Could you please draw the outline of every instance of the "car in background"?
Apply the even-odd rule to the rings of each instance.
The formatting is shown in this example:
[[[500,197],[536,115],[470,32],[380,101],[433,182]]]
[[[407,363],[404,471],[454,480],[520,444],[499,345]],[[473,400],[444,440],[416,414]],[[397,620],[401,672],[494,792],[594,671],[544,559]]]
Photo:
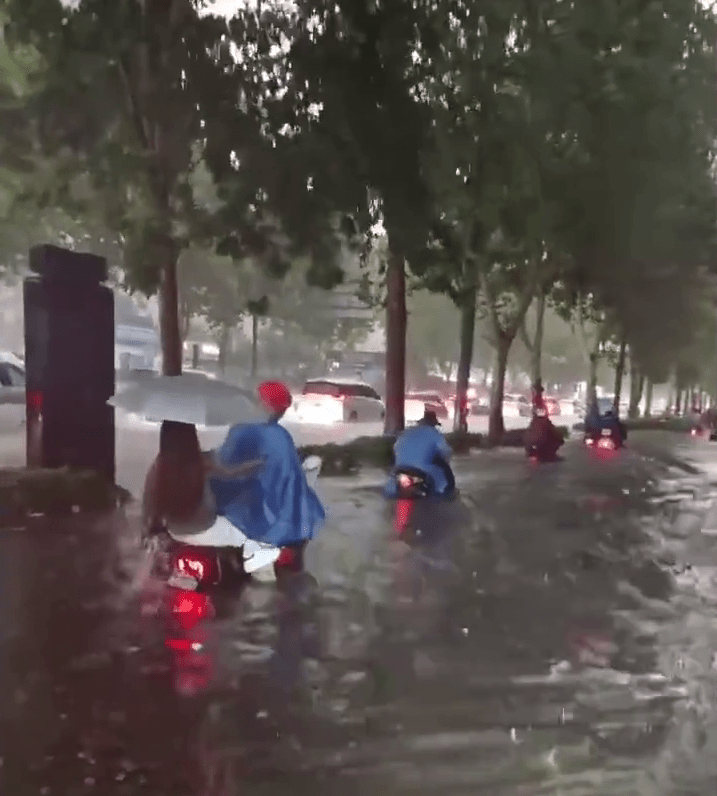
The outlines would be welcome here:
[[[508,393],[504,393],[503,402],[503,413],[504,417],[516,417],[521,416],[521,408],[524,397],[518,394]]]
[[[406,422],[416,422],[422,418],[426,410],[434,411],[438,419],[442,421],[449,418],[449,410],[442,398],[437,392],[411,391],[406,394],[404,412]]]
[[[26,398],[26,379],[24,363],[21,358],[9,352],[0,352],[0,432],[13,432],[24,425],[26,416],[25,404]]]
[[[314,424],[328,424],[344,422],[377,422],[383,420],[385,413],[385,406],[377,391],[367,383],[357,380],[333,378],[307,380],[300,396],[296,397],[285,419]]]
[[[562,413],[560,400],[552,396],[544,396],[543,399],[549,416],[560,416]],[[522,417],[532,417],[532,397],[524,396],[520,396],[519,401],[519,415]]]
[[[469,385],[466,396],[468,407],[468,415],[474,415],[487,414],[489,403],[489,397],[485,390],[477,387],[473,385]],[[455,416],[456,390],[456,384],[452,383],[448,392],[443,400],[447,408],[450,417]]]

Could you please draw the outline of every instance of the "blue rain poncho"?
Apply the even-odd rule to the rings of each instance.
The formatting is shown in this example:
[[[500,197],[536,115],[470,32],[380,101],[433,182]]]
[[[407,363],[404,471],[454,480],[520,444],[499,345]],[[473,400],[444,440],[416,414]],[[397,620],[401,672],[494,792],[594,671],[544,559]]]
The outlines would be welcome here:
[[[216,454],[219,463],[228,467],[236,467],[245,462],[262,457],[264,465],[255,473],[247,477],[230,480],[215,476],[210,481],[217,503],[217,513],[225,517],[251,539],[279,547],[295,544],[309,540],[325,521],[325,511],[317,495],[307,482],[296,447],[289,432],[276,422],[234,426],[230,429],[223,444]]]
[[[452,452],[450,447],[441,432],[431,425],[421,424],[404,431],[394,444],[394,470],[402,466],[415,468],[427,474],[432,479],[436,494],[443,495],[448,492],[449,486],[444,470],[435,463],[438,458],[448,463]],[[384,488],[384,492],[387,497],[396,497],[398,490],[396,478],[393,473],[389,478]]]

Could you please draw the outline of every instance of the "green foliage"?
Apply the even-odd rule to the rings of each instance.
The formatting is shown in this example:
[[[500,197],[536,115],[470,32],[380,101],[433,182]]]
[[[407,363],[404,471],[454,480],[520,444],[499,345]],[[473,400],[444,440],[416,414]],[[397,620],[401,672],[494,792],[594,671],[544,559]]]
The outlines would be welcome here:
[[[133,1],[106,4],[97,0],[84,0],[71,9],[58,0],[8,0],[8,41],[19,46],[31,41],[46,65],[45,82],[24,109],[37,133],[37,142],[52,170],[35,196],[37,206],[71,208],[73,216],[97,217],[124,241],[127,285],[150,294],[158,287],[161,269],[189,245],[219,245],[219,253],[241,260],[259,256],[267,272],[282,276],[297,251],[312,252],[312,279],[339,282],[333,220],[315,200],[307,178],[305,139],[275,132],[288,124],[297,100],[285,72],[267,81],[266,75],[281,65],[271,46],[274,37],[285,35],[288,16],[266,14],[260,21],[255,11],[244,9],[232,22],[203,12],[202,2],[171,0],[162,4]]]
[[[414,54],[422,45],[422,8],[407,0],[390,0],[379,5],[370,2],[303,0],[295,5],[302,24],[290,50],[290,69],[297,83],[304,88],[302,114],[292,122],[312,131],[314,166],[312,180],[316,199],[351,216],[357,230],[367,234],[379,211],[394,251],[409,255],[421,247],[427,231],[430,214],[429,194],[422,178],[421,155],[431,115],[415,98],[418,75],[414,65]]]

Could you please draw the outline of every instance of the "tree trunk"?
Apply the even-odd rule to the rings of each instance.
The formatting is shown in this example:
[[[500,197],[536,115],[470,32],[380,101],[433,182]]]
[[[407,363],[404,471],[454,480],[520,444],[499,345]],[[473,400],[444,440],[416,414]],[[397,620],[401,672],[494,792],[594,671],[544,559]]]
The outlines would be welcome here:
[[[460,345],[453,427],[455,431],[468,431],[463,422],[462,407],[467,406],[467,397],[473,353],[475,326],[477,288],[473,287],[466,294],[461,310]]]
[[[406,310],[405,283],[405,263],[403,255],[392,247],[389,236],[389,254],[386,281],[387,295],[386,318],[386,403],[384,430],[385,435],[396,435],[403,431],[405,424],[405,360],[407,315]]]
[[[180,299],[180,331],[182,343],[186,342],[190,330],[191,322],[191,314],[188,303]]]
[[[226,370],[226,362],[230,344],[230,328],[227,324],[223,324],[220,330],[218,341],[218,346],[219,350],[218,357],[218,370],[223,375]]]
[[[182,369],[182,342],[179,319],[179,312],[177,270],[178,251],[175,242],[167,235],[162,241],[158,249],[163,258],[159,289],[159,316],[160,336],[162,355],[162,373],[167,376],[174,376],[181,375]]]
[[[597,403],[597,374],[599,359],[599,355],[597,351],[593,351],[589,353],[588,374],[586,393],[586,405],[588,410]]]
[[[651,417],[652,410],[653,394],[653,384],[651,380],[647,379],[645,386],[645,406],[644,417],[647,418]]]
[[[527,322],[520,323],[519,334],[524,345],[530,356],[530,369],[531,381],[533,385],[542,381],[542,344],[544,333],[544,319],[546,303],[545,293],[539,289],[536,295],[537,300],[536,305],[536,325],[534,335],[532,339],[527,328]]]
[[[511,337],[501,336],[498,340],[496,348],[496,361],[490,402],[489,417],[488,440],[490,445],[499,445],[502,440],[505,430],[502,412],[504,395],[505,379],[507,369],[509,353],[512,341]]]
[[[674,413],[677,417],[681,414],[681,405],[682,393],[680,389],[677,389],[675,393]]]
[[[251,317],[252,318],[251,337],[251,368],[250,373],[252,380],[256,378],[258,363],[258,315],[254,312]]]
[[[631,361],[630,372],[630,394],[628,410],[628,418],[633,419],[639,417],[639,406],[642,396],[642,392],[644,385],[644,381],[636,364]]]
[[[619,352],[615,372],[614,400],[613,407],[616,414],[619,412],[622,386],[626,360],[626,356],[627,344],[625,339],[623,339],[620,344]]]
[[[544,320],[546,304],[546,298],[544,290],[540,290],[537,295],[536,314],[536,328],[531,350],[531,376],[534,384],[542,381],[542,345],[544,333]]]

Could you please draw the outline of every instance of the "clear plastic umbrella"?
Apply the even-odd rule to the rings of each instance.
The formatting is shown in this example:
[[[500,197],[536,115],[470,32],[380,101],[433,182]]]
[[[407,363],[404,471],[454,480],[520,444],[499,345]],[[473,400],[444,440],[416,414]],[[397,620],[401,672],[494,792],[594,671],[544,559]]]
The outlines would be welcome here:
[[[218,427],[242,423],[264,422],[269,416],[252,392],[200,374],[192,373],[174,377],[162,376],[145,376],[129,384],[108,400],[109,404],[125,412],[156,422],[168,420],[201,426]]]

